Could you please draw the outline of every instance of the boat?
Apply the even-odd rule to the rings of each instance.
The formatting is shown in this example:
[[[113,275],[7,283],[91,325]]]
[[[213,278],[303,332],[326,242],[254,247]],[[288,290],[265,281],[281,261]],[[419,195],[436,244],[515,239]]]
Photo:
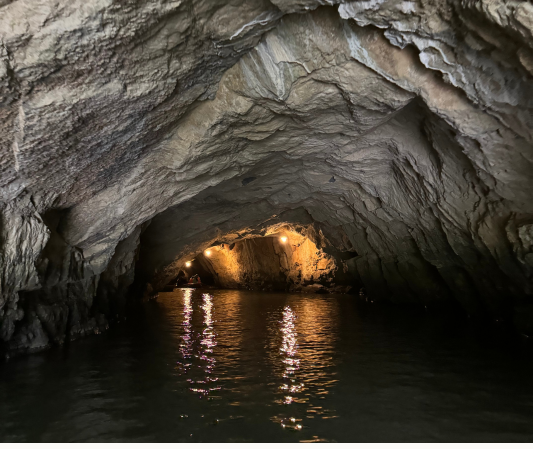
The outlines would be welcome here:
[[[202,283],[186,283],[188,284],[183,284],[175,287],[175,289],[186,288],[202,288]]]

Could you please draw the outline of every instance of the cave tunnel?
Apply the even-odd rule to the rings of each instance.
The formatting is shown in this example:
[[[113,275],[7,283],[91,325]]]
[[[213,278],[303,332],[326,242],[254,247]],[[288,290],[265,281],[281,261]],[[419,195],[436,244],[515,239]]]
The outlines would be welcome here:
[[[147,287],[150,292],[160,289],[163,283],[165,290],[185,284],[192,276],[199,275],[204,285],[224,288],[269,291],[344,293],[359,291],[362,286],[357,281],[353,260],[358,253],[351,251],[339,252],[312,226],[293,226],[285,224],[276,224],[254,233],[249,231],[247,237],[241,239],[242,231],[212,243],[202,251],[191,257],[183,256],[164,273],[156,285]],[[154,250],[154,243],[148,234],[145,239],[141,238],[140,250],[151,254]],[[155,279],[154,275],[149,273],[138,273],[140,278]],[[160,250],[155,250],[158,255]]]
[[[104,2],[90,0],[54,1],[0,0],[0,355],[9,361],[0,366],[2,404],[10,421],[0,431],[0,440],[64,440],[99,439],[94,427],[59,410],[89,410],[105,421],[102,440],[133,439],[135,421],[147,441],[354,441],[533,440],[533,435],[513,409],[528,410],[533,403],[528,362],[521,359],[533,340],[533,12],[531,2],[471,1],[211,0]],[[192,399],[212,399],[214,405],[227,392],[229,404],[223,417]],[[32,427],[19,409],[36,403],[42,425]],[[90,401],[100,392],[116,399],[117,413]],[[163,396],[168,401],[151,418],[143,401],[159,402]],[[198,273],[202,287],[189,290],[185,284]],[[254,413],[249,384],[259,399]]]

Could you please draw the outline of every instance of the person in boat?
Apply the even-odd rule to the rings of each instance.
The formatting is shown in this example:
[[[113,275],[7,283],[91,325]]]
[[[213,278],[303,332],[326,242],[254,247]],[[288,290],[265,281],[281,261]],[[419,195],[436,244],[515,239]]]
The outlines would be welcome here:
[[[197,283],[200,284],[201,282],[201,280],[198,274],[192,276],[189,281],[189,284],[193,284]]]

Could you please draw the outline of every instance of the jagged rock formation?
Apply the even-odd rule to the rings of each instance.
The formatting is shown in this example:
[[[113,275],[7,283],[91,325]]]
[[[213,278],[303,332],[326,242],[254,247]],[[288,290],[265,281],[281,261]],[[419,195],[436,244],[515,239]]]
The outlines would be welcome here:
[[[343,2],[334,0],[172,1],[156,0],[149,2],[10,0],[0,2],[0,175],[1,215],[0,336],[8,349],[31,349],[106,328],[105,318],[121,314],[124,293],[134,281],[159,283],[173,275],[184,259],[220,241],[236,241],[277,222],[315,227],[330,244],[332,252],[357,254],[347,262],[351,275],[376,297],[405,302],[457,301],[470,313],[485,313],[513,321],[522,332],[531,332],[533,312],[533,147],[533,5],[527,1],[393,0]]]
[[[305,288],[320,289],[322,279],[326,282],[332,282],[336,266],[334,260],[319,249],[312,241],[292,232],[284,232],[289,235],[287,242],[281,242],[276,236],[253,239],[245,239],[228,246],[224,244],[211,248],[209,256],[205,258],[212,271],[217,274],[217,283],[227,288],[245,288],[267,290],[282,290],[287,288],[291,291],[301,291]]]
[[[335,257],[324,251],[329,245],[321,232],[316,232],[313,226],[306,227],[296,226],[294,230],[290,225],[280,226],[279,224],[268,227],[262,236],[254,238],[246,238],[230,243],[222,243],[208,248],[195,259],[208,275],[213,278],[215,285],[225,288],[271,291],[276,290],[280,291],[324,293],[331,292],[344,293],[354,288],[344,285],[347,279],[348,268],[346,264],[336,263]],[[196,271],[196,264],[189,269],[176,266],[186,272],[186,280]]]

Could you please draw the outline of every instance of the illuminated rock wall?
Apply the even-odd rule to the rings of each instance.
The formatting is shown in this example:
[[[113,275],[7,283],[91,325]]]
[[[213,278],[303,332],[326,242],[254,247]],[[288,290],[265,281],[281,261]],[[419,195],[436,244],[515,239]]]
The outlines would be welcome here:
[[[313,291],[330,289],[334,291],[336,287],[340,291],[347,291],[344,287],[334,285],[335,274],[338,268],[333,257],[325,253],[320,249],[309,239],[295,232],[286,230],[271,237],[256,238],[242,240],[231,245],[225,244],[210,248],[210,255],[203,259],[215,275],[217,284],[227,288],[240,288],[264,290]],[[283,236],[287,238],[286,243],[279,240]]]

